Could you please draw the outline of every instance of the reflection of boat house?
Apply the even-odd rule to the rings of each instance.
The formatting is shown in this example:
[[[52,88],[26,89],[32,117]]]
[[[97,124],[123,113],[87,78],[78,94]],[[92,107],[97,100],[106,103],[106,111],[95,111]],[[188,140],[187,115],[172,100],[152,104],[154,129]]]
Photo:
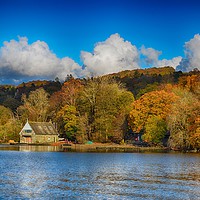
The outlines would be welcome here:
[[[20,134],[20,143],[50,143],[57,142],[58,140],[58,133],[57,131],[51,122],[28,122],[27,120],[27,122],[24,126],[19,134]]]

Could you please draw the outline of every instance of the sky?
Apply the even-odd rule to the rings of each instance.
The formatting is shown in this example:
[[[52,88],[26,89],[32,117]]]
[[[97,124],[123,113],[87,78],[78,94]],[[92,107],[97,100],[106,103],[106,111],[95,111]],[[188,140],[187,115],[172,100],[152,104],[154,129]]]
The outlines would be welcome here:
[[[24,81],[41,79],[54,80],[57,76],[60,80],[64,80],[67,74],[71,74],[75,77],[82,77],[97,76],[127,70],[142,68],[172,66],[177,70],[186,71],[190,71],[197,67],[200,71],[200,5],[200,1],[196,0],[84,0],[0,0],[0,84],[18,84]]]

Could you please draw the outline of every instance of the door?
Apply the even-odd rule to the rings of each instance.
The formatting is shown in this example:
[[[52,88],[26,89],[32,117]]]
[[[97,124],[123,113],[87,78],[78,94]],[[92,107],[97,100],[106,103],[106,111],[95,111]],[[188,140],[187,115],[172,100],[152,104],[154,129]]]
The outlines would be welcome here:
[[[32,143],[32,139],[29,135],[29,137],[24,137],[25,144],[26,143]]]

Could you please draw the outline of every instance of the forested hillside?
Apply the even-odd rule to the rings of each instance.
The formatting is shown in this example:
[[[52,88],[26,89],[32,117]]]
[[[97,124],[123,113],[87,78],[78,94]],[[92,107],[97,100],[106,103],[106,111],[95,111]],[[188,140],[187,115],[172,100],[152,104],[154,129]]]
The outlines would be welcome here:
[[[111,142],[122,143],[131,140],[141,139],[146,142],[152,145],[160,145],[164,144],[170,146],[171,148],[184,150],[189,149],[200,149],[200,72],[196,69],[188,73],[177,72],[171,67],[164,67],[162,68],[157,68],[130,70],[104,76],[85,79],[75,79],[69,75],[64,83],[59,82],[58,78],[54,81],[33,81],[26,83],[22,83],[18,86],[4,85],[0,85],[0,142],[6,142],[10,139],[18,140],[18,134],[20,129],[27,119],[31,121],[50,121],[54,122],[59,131],[60,136],[72,141],[77,141],[83,143],[89,140],[96,142]]]

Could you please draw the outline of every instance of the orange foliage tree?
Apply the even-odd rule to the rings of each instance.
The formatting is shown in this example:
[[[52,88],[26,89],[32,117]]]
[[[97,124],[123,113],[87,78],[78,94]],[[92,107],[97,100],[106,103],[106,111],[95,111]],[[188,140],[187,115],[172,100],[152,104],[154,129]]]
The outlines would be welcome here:
[[[173,93],[171,92],[167,92],[163,90],[160,91],[155,91],[147,93],[142,96],[132,104],[132,109],[129,115],[129,124],[133,131],[133,132],[137,133],[141,133],[148,134],[148,127],[146,131],[146,127],[149,125],[148,122],[156,121],[150,119],[154,117],[159,117],[160,120],[164,120],[165,121],[167,116],[170,111],[172,103],[175,102],[178,97]],[[148,138],[152,138],[150,137],[145,137]]]
[[[56,92],[55,93],[51,95],[50,100],[50,112],[52,117],[56,117],[57,113],[60,109],[66,105],[75,106],[78,95],[80,91],[83,87],[83,86],[82,82],[78,79],[71,78],[70,80],[64,83],[60,91]]]
[[[179,81],[178,85],[195,94],[199,97],[197,98],[200,98],[200,74],[196,74],[194,75],[188,76],[184,76],[179,79]]]
[[[71,112],[70,110],[75,108],[76,106],[76,102],[79,94],[83,87],[81,80],[72,78],[71,78],[66,82],[64,83],[60,91],[54,93],[50,98],[50,111],[49,111],[51,118],[56,122],[60,133],[69,133],[73,132],[71,128],[68,127],[69,124],[73,124],[71,122],[75,123],[75,119],[74,122],[72,119],[70,122],[67,120],[66,119],[70,118],[74,119],[75,117],[75,113]],[[75,127],[75,125],[72,126]]]

